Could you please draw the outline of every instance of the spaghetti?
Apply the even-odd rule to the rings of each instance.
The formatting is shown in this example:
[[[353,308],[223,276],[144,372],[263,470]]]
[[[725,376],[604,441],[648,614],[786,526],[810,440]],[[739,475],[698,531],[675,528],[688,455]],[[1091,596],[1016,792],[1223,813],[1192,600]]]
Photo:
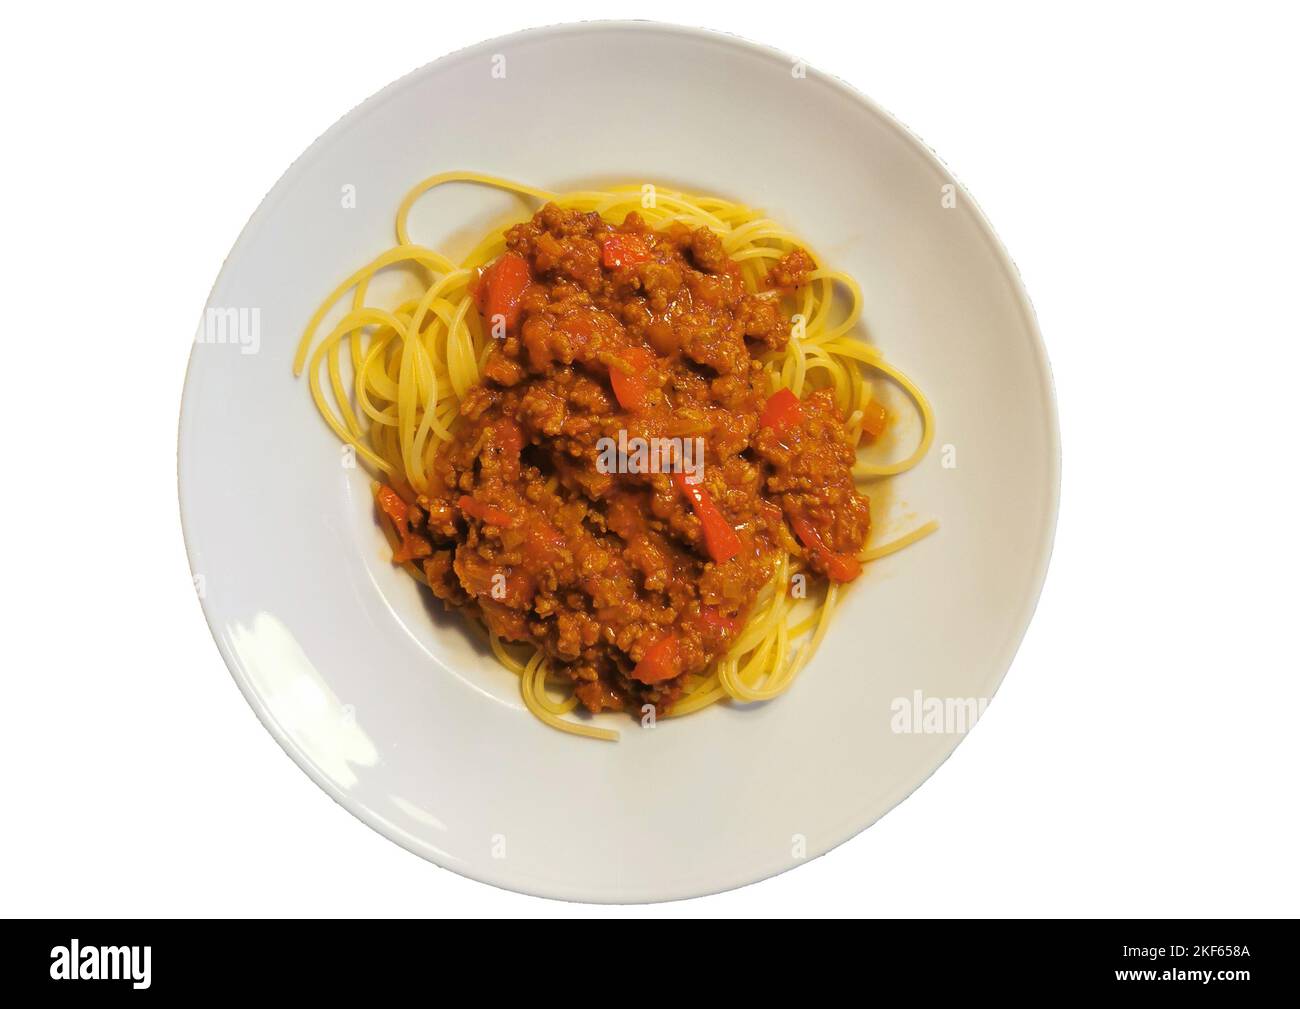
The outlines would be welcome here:
[[[754,355],[757,384],[773,395],[763,417],[805,416],[809,395],[826,404],[848,446],[880,433],[886,414],[873,391],[872,372],[895,384],[909,396],[920,418],[920,437],[908,456],[889,463],[853,459],[850,479],[861,482],[890,477],[917,466],[932,444],[933,412],[922,391],[873,347],[851,336],[862,312],[862,292],[852,276],[828,268],[792,234],[750,207],[722,199],[636,185],[557,194],[474,172],[451,172],[432,176],[413,188],[397,208],[396,244],[338,284],[309,320],[293,361],[296,376],[306,370],[312,398],[329,427],[375,473],[378,504],[395,522],[383,524],[397,559],[418,580],[430,585],[428,551],[412,550],[408,513],[435,526],[426,494],[448,494],[437,466],[465,429],[467,403],[478,417],[477,390],[506,363],[492,356],[501,345],[513,305],[497,315],[485,312],[487,272],[509,257],[507,233],[492,232],[459,263],[412,240],[407,219],[418,198],[439,185],[462,181],[502,189],[557,209],[568,220],[594,219],[601,223],[606,273],[638,256],[643,257],[655,234],[696,235],[696,258],[715,258],[751,296],[750,307],[778,299],[789,310],[788,331]],[[932,521],[889,543],[838,555],[802,514],[793,515],[797,541],[783,526],[771,536],[767,584],[742,606],[744,619],[731,621],[697,605],[702,637],[714,649],[705,668],[695,653],[663,659],[665,635],[630,646],[641,657],[636,670],[671,661],[673,693],[647,674],[633,672],[637,686],[661,714],[685,715],[727,698],[748,702],[772,699],[787,689],[821,643],[842,592],[860,566],[907,546],[937,529]],[[618,734],[570,716],[581,701],[594,711],[614,703],[594,697],[589,684],[557,670],[556,656],[534,643],[504,640],[488,620],[488,639],[497,659],[520,678],[523,702],[541,721],[562,731],[613,740]],[[629,354],[625,361],[601,357],[618,401],[630,410],[664,391],[643,384],[639,372],[654,374],[656,357]],[[423,277],[421,294],[388,309],[366,303],[375,274],[398,265],[415,266]],[[735,554],[710,539],[712,533],[730,543],[705,490],[678,484],[700,519],[689,526],[718,564]],[[462,495],[460,522],[472,518],[490,542],[515,523],[510,512]],[[475,455],[520,435],[499,426],[471,447]],[[794,592],[819,574],[829,579],[820,591]],[[320,337],[323,321],[341,309],[343,316]],[[838,310],[837,289],[847,294],[848,310]],[[772,452],[781,457],[778,439],[766,434]],[[554,492],[560,475],[552,474],[546,486]],[[501,616],[484,595],[482,608]],[[520,345],[516,320],[510,338]]]

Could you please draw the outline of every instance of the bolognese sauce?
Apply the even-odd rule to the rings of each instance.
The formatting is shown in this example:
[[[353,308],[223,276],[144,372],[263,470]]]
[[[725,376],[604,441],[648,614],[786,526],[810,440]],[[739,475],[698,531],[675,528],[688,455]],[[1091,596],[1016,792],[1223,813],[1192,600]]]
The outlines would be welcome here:
[[[676,224],[654,231],[634,212],[615,227],[595,214],[547,204],[531,219],[506,231],[506,252],[480,271],[470,289],[485,331],[494,338],[483,364],[483,380],[463,396],[452,438],[437,450],[423,494],[391,479],[380,491],[378,504],[398,532],[394,560],[415,562],[444,604],[481,616],[493,635],[541,648],[556,673],[573,679],[576,697],[592,712],[652,705],[661,713],[670,710],[688,676],[703,674],[735,641],[782,553],[801,555],[810,571],[839,583],[857,578],[871,520],[869,500],[857,491],[852,474],[856,448],[829,388],[800,399],[787,389],[774,390],[762,357],[785,348],[792,326],[782,299],[807,283],[813,260],[797,247],[774,263],[760,292],[747,291],[738,265],[712,230]],[[609,443],[702,446],[698,467],[687,468],[681,451],[659,467],[610,466]],[[864,436],[879,435],[886,419],[878,410],[863,419]]]

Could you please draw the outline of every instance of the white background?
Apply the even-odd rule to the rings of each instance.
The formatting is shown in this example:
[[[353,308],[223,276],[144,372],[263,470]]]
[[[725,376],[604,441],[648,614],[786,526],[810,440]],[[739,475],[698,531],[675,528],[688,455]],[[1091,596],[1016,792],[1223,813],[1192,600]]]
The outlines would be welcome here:
[[[1300,144],[1297,140],[1295,26],[1279,9],[1231,4],[1214,13],[1178,7],[914,4],[656,2],[420,3],[21,5],[7,12],[0,54],[6,149],[0,161],[6,357],[0,408],[7,442],[2,555],[4,828],[0,836],[0,913],[12,915],[993,915],[1274,915],[1299,913],[1296,738],[1300,723],[1296,514]],[[790,874],[717,897],[650,908],[586,908],[508,894],[437,869],[389,843],[330,801],[275,745],[226,674],[194,598],[179,527],[175,483],[175,429],[189,342],[212,281],[245,220],[288,164],[340,115],[396,77],[449,51],[517,28],[588,17],[647,17],[732,31],[798,56],[867,92],[933,146],[979,202],[1016,260],[1038,312],[1057,380],[1064,450],[1063,500],[1055,556],[1036,618],[995,703],[949,762],[911,798],[858,838]]]

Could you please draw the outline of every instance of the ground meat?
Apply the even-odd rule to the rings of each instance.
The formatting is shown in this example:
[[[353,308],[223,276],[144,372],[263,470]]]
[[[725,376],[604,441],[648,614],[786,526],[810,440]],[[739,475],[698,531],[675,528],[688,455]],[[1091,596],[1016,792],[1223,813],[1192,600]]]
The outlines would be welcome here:
[[[767,464],[765,487],[768,497],[778,502],[787,515],[803,517],[815,527],[828,547],[834,552],[857,553],[865,542],[870,531],[870,508],[866,498],[857,493],[851,474],[855,452],[844,437],[844,424],[829,390],[818,390],[802,402],[802,419],[779,437],[771,430],[761,430],[755,440],[755,448]],[[825,571],[824,561],[814,552],[809,556],[814,570]]]
[[[767,274],[767,287],[774,289],[790,292],[806,283],[808,274],[815,268],[815,263],[805,250],[796,248],[777,261]]]
[[[446,605],[479,614],[494,634],[542,647],[556,670],[574,680],[576,697],[591,711],[653,705],[663,712],[682,694],[686,676],[703,674],[735,639],[783,549],[800,549],[785,522],[812,523],[825,551],[859,552],[870,528],[869,504],[853,487],[853,451],[829,391],[813,393],[781,433],[759,423],[773,387],[757,358],[787,343],[790,324],[779,294],[804,282],[813,261],[798,249],[773,266],[764,292],[750,293],[715,233],[678,224],[656,233],[634,213],[615,228],[596,215],[548,206],[506,233],[507,253],[527,265],[527,285],[519,294],[517,315],[483,362],[484,382],[464,397],[454,435],[434,459],[429,488],[407,511],[408,534],[432,544],[422,566],[432,590]],[[631,472],[609,461],[635,463],[636,443],[669,447],[647,471]],[[816,549],[806,551],[813,570],[825,570]]]

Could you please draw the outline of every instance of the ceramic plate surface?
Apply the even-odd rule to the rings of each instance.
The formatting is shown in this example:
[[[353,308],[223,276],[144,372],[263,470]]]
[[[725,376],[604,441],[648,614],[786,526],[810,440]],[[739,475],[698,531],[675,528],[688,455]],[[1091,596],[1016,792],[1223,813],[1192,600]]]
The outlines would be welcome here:
[[[684,898],[746,884],[812,859],[867,827],[922,783],[959,743],[961,732],[896,732],[917,702],[990,698],[1005,674],[1030,618],[1046,571],[1056,514],[1060,454],[1050,373],[1031,310],[1014,268],[977,208],[926,146],[859,94],[784,55],[725,35],[646,23],[594,23],[528,31],[451,54],[401,79],[344,117],[292,165],[251,218],[215,283],[208,309],[245,312],[234,342],[196,342],[185,386],[178,447],[181,512],[192,567],[214,637],[241,691],[283,748],[331,797],[383,834],[441,867],[510,889],[559,898],[623,902]],[[938,534],[872,566],[850,592],[817,656],[786,695],[764,706],[720,706],[646,730],[626,716],[601,716],[623,736],[611,745],[549,730],[524,710],[515,678],[388,559],[363,471],[342,466],[340,448],[290,370],[295,344],[317,303],[357,266],[393,244],[393,212],[408,187],[432,173],[459,168],[493,173],[557,191],[619,181],[659,182],[759,205],[863,285],[864,332],[930,393],[938,430],[929,458],[874,502],[882,535],[937,517]],[[411,217],[415,239],[456,255],[526,205],[500,194],[457,184],[428,195]]]

